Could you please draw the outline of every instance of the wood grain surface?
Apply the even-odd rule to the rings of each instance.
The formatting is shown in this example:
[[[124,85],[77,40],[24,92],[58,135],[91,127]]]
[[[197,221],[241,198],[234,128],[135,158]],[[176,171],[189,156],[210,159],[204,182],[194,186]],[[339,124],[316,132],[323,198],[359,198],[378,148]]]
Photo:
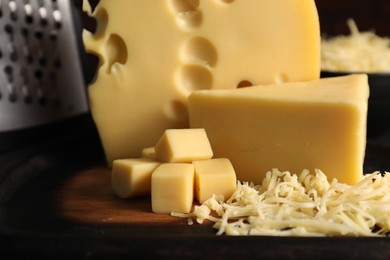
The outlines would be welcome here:
[[[164,214],[156,214],[151,212],[150,198],[119,199],[112,193],[110,185],[110,171],[106,166],[98,137],[91,133],[90,117],[86,123],[67,131],[58,137],[26,146],[0,155],[0,259],[35,259],[46,257],[50,259],[114,259],[155,258],[217,259],[251,259],[255,256],[268,259],[286,258],[291,259],[307,258],[386,259],[390,258],[390,242],[388,238],[340,237],[318,238],[247,236],[238,237],[218,236],[210,223],[189,225],[186,219],[177,218]],[[390,136],[385,139],[370,140],[367,150],[365,167],[366,171],[390,169]]]
[[[103,166],[96,166],[76,173],[70,178],[64,181],[57,191],[56,195],[58,210],[65,217],[74,221],[79,222],[100,224],[104,223],[109,224],[133,225],[138,224],[158,225],[171,224],[187,224],[187,219],[173,217],[168,214],[157,214],[152,212],[150,196],[146,196],[137,198],[121,199],[114,195],[111,189],[110,178],[110,169]]]

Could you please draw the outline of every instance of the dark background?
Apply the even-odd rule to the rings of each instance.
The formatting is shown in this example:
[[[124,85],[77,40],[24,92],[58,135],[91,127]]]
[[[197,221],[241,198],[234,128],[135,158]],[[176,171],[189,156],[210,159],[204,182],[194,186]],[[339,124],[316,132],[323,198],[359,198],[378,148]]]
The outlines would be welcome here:
[[[349,32],[346,22],[347,18],[353,18],[357,24],[358,28],[361,30],[375,30],[379,35],[384,36],[390,35],[390,0],[315,0],[320,18],[321,30],[324,34],[329,35],[348,34]],[[99,0],[90,0],[90,1],[94,7]]]
[[[320,18],[321,28],[322,34],[331,36],[341,34],[349,34],[349,30],[346,24],[346,21],[349,17],[354,19],[360,31],[374,30],[379,36],[390,36],[390,0],[315,0]]]

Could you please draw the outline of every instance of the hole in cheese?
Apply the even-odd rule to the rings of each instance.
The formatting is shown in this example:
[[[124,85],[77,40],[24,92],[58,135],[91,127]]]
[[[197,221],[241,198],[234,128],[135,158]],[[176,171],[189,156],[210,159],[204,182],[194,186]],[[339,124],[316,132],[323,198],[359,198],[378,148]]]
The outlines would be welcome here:
[[[230,4],[234,2],[236,0],[221,0],[219,1],[225,4]]]
[[[213,81],[213,77],[210,71],[206,68],[202,66],[191,64],[185,65],[180,68],[177,76],[178,84],[182,90],[189,93],[196,90],[206,89],[210,89]]]
[[[116,34],[111,34],[108,40],[107,45],[107,53],[108,61],[107,72],[109,73],[111,72],[111,68],[115,63],[126,64],[127,60],[128,57],[126,44],[122,38]]]
[[[186,12],[178,13],[177,18],[178,16],[178,24],[184,29],[189,29],[197,27],[201,25],[203,20],[203,16],[201,12],[197,10],[193,11],[190,11]]]
[[[95,37],[97,38],[104,37],[105,32],[108,24],[109,18],[108,14],[105,8],[99,8],[95,17],[96,17],[97,24],[96,25],[96,30]]]
[[[242,81],[238,83],[237,88],[241,88],[253,86],[252,82],[251,82],[247,80],[242,80]]]
[[[287,74],[285,73],[279,73],[275,75],[274,82],[276,83],[280,83],[278,84],[284,83],[289,81],[289,78]]]
[[[208,65],[208,66],[213,67],[216,65],[218,58],[218,54],[216,49],[214,45],[207,39],[203,37],[193,37],[187,41],[184,45],[183,57],[185,61],[193,62],[193,61]]]
[[[199,2],[201,1],[197,0],[172,0],[170,1],[172,9],[176,12],[186,12],[193,11],[197,9],[200,3]]]
[[[202,12],[201,13],[198,9],[199,5],[199,0],[171,0],[170,3],[171,8],[176,15],[178,20],[177,21],[178,25],[182,27],[184,29],[188,28],[190,29],[196,27],[197,27],[202,24],[203,17]]]

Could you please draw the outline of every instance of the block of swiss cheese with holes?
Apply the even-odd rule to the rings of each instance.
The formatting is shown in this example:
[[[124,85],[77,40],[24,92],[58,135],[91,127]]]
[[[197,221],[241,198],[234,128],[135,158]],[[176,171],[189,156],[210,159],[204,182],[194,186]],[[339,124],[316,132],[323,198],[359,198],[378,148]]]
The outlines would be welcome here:
[[[143,148],[153,146],[165,130],[188,127],[187,97],[192,91],[202,89],[233,88],[244,86],[287,81],[304,81],[318,79],[320,70],[320,33],[318,15],[314,0],[169,0],[165,1],[147,0],[131,0],[115,1],[101,0],[98,6],[93,11],[84,0],[84,10],[97,19],[97,31],[93,33],[84,31],[84,40],[86,49],[100,57],[99,69],[95,80],[89,88],[90,107],[104,147],[108,163],[118,158],[138,157]]]

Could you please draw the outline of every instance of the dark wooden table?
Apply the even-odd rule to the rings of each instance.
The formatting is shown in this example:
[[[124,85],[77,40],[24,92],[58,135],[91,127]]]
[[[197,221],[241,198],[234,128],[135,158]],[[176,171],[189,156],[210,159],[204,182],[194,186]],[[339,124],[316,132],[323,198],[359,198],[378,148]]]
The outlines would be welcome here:
[[[379,35],[389,37],[390,33],[390,24],[389,20],[390,8],[390,1],[386,0],[339,0],[335,1],[323,0],[315,0],[319,14],[321,26],[321,30],[324,35],[330,35],[332,36],[342,34],[349,34],[349,30],[345,20],[350,18],[354,19],[358,27],[361,31],[374,30]]]
[[[217,236],[210,223],[189,226],[186,219],[177,218],[162,214],[151,213],[150,197],[126,200],[115,198],[110,187],[109,170],[105,165],[101,147],[97,136],[88,126],[81,129],[77,129],[40,142],[34,142],[23,147],[4,153],[0,156],[0,259],[9,259],[5,256],[32,258],[44,256],[54,259],[84,258],[89,259],[158,257],[163,258],[176,258],[181,257],[211,259],[283,258],[327,258],[334,257],[371,259],[390,258],[390,238],[340,237],[319,238],[277,237],[239,237]],[[387,143],[379,138],[368,143],[365,167],[366,171],[390,169],[390,149]],[[91,125],[90,119],[85,120]]]

